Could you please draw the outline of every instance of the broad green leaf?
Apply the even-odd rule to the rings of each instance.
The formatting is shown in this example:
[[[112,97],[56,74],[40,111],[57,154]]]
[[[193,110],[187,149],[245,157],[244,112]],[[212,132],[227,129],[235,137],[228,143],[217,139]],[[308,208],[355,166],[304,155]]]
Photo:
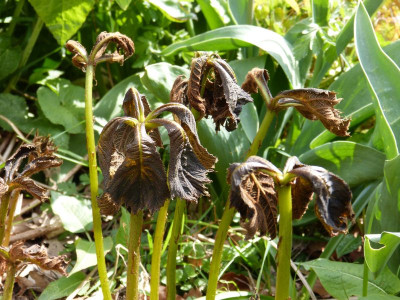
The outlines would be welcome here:
[[[132,1],[133,0],[116,0],[117,4],[119,5],[122,10],[127,10],[127,9]]]
[[[1,80],[14,72],[18,67],[21,57],[22,52],[20,46],[12,47],[11,44],[11,39],[3,34],[4,35],[0,35],[0,80]]]
[[[359,264],[339,262],[319,258],[319,259],[303,263],[300,264],[307,269],[312,269],[315,271],[323,286],[333,298],[341,300],[343,299],[347,299],[352,296],[362,296],[363,270],[363,265]],[[368,294],[377,294],[382,295],[399,293],[400,289],[400,280],[390,270],[386,269],[376,278],[369,278],[368,283]]]
[[[370,147],[352,142],[344,141],[335,141],[337,142],[328,143],[311,150],[305,153],[299,157],[301,162],[310,165],[314,165],[323,167],[337,175],[347,182],[349,185],[354,186],[358,184],[381,179],[383,176],[383,168],[385,161],[385,155],[382,153]]]
[[[48,87],[40,87],[37,92],[38,100],[41,109],[48,120],[54,124],[62,125],[68,133],[81,133],[85,132],[85,129],[83,121],[85,120],[84,113],[84,109],[85,105],[84,100],[84,88],[71,84],[68,80],[62,79],[57,79]]]
[[[230,20],[226,13],[227,9],[227,4],[225,0],[197,0],[197,2],[200,6],[201,10],[202,11],[211,30],[213,30],[225,26]]]
[[[389,159],[393,158],[399,153],[398,146],[400,139],[400,101],[397,96],[400,94],[400,86],[397,79],[400,78],[400,69],[381,48],[374,33],[374,30],[366,10],[360,1],[355,20],[355,41],[357,53],[360,61],[360,64],[367,78],[373,97],[378,129],[383,142],[384,149]]]
[[[36,12],[43,21],[54,37],[57,41],[59,45],[64,45],[68,39],[70,39],[79,29],[85,21],[87,16],[92,9],[94,4],[94,0],[50,0],[46,1],[38,0],[29,0],[30,3],[34,8]]]
[[[274,297],[262,295],[255,295],[254,293],[243,291],[230,291],[228,292],[222,292],[217,294],[215,298],[215,300],[246,300],[251,299],[257,297],[257,299],[264,300],[272,300],[275,298]],[[195,299],[199,300],[206,300],[206,297],[201,297]]]
[[[313,19],[314,23],[315,23],[321,26],[327,26],[328,24],[328,18],[329,4],[329,0],[314,0],[312,1]]]
[[[59,299],[65,297],[69,295],[79,286],[86,276],[83,272],[79,272],[74,274],[69,277],[62,277],[55,281],[51,282],[41,294],[38,300],[50,300]]]
[[[188,20],[189,19],[193,18],[194,15],[190,13],[190,11],[189,7],[187,7],[183,6],[183,2],[182,2],[178,0],[146,0],[156,7],[170,20],[174,22],[184,22]]]
[[[145,87],[147,89],[159,99],[164,103],[168,103],[170,98],[170,92],[172,87],[175,80],[179,75],[184,75],[187,79],[191,72],[187,69],[182,67],[169,64],[170,63],[160,62],[146,67],[144,75],[141,77],[141,81]]]
[[[95,243],[79,238],[75,243],[77,260],[73,268],[69,273],[70,275],[95,265],[97,264],[96,251]],[[110,251],[113,245],[112,239],[109,235],[109,237],[104,238],[103,242],[104,244],[104,256]]]
[[[299,75],[298,66],[292,52],[291,45],[280,35],[270,30],[250,25],[235,25],[217,29],[198,35],[187,40],[175,43],[163,50],[162,55],[172,55],[180,51],[193,51],[197,50],[208,51],[232,50],[253,45],[258,47],[267,52],[280,64],[295,89],[299,87]]]
[[[342,256],[352,252],[358,248],[362,243],[361,236],[356,236],[356,237],[350,234],[347,234],[338,245],[336,249],[336,253],[338,258],[342,257]]]
[[[84,199],[78,199],[74,197],[70,196],[63,195],[57,192],[51,192],[51,207],[54,213],[58,215],[63,223],[63,227],[70,232],[77,233],[91,230],[93,221],[92,220],[92,214],[90,204],[90,200]]]
[[[25,99],[21,97],[10,94],[0,93],[0,114],[7,118],[17,126],[20,130],[25,131],[23,127],[26,122],[27,118],[28,110]],[[0,124],[1,128],[3,128],[8,131],[12,131],[11,126],[6,122],[0,119]]]
[[[385,266],[400,243],[400,232],[386,232],[386,231],[381,234],[369,234],[365,235],[364,250],[365,260],[367,264],[369,269],[377,275],[383,268]],[[375,243],[379,243],[378,247],[371,246],[371,241]]]
[[[235,24],[247,24],[251,25],[253,21],[253,5],[254,5],[253,1],[243,0],[228,0],[229,9],[230,9],[235,20]]]
[[[312,87],[318,87],[323,78],[339,55],[341,54],[353,37],[354,19],[354,14],[346,24],[340,33],[337,38],[336,44],[331,46],[324,52],[323,65],[319,68],[318,72],[314,72],[314,74],[309,86]],[[370,16],[377,10],[384,0],[365,0],[364,4],[368,12]]]

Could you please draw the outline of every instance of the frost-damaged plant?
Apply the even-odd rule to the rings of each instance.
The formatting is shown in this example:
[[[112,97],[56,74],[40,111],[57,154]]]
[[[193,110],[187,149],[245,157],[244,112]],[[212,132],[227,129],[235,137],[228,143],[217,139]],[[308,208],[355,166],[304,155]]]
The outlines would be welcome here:
[[[14,216],[19,196],[23,190],[42,201],[48,199],[46,189],[39,185],[30,177],[34,174],[49,168],[60,166],[63,162],[54,155],[56,148],[49,138],[41,137],[35,137],[32,144],[24,144],[16,151],[14,155],[7,160],[4,167],[1,171],[0,184],[0,197],[1,201],[0,212],[0,232],[1,252],[2,258],[0,262],[0,274],[7,272],[7,276],[3,295],[3,299],[11,299],[12,297],[15,273],[19,265],[19,261],[24,259],[22,248],[22,244],[14,245],[8,250],[9,242],[13,224]],[[27,162],[20,172],[20,170],[25,160]]]
[[[277,263],[278,267],[277,272],[276,299],[289,299],[291,246],[292,242],[292,219],[300,219],[306,211],[312,198],[316,193],[315,213],[331,236],[347,232],[347,221],[355,216],[351,206],[352,194],[347,184],[337,176],[320,167],[303,165],[296,157],[291,157],[287,162],[282,172],[268,161],[256,156],[251,156],[243,164],[237,163],[231,164],[228,170],[228,182],[231,186],[230,197],[231,206],[236,208],[239,212],[243,221],[242,226],[247,229],[247,238],[253,237],[257,230],[262,235],[267,233],[274,239],[278,230],[279,234],[278,255]],[[278,206],[279,208],[279,231],[277,225]]]
[[[201,196],[208,195],[205,185],[210,182],[206,175],[214,166],[216,158],[207,152],[201,145],[197,136],[195,119],[190,110],[183,105],[176,103],[165,104],[151,111],[145,96],[140,95],[136,89],[130,88],[125,96],[123,107],[125,116],[114,118],[103,129],[98,143],[99,164],[104,176],[104,194],[98,199],[101,212],[107,214],[114,214],[123,204],[131,213],[128,252],[127,291],[126,299],[138,299],[139,295],[138,285],[140,258],[140,240],[143,218],[143,210],[147,209],[152,213],[159,209],[169,197],[183,199],[189,201],[195,201]],[[156,147],[163,145],[158,131],[159,126],[165,126],[170,139],[170,161],[167,175]],[[158,118],[163,112],[171,112],[179,122]],[[151,274],[152,277],[160,274]]]
[[[342,100],[336,98],[336,94],[332,91],[310,88],[284,91],[273,97],[268,87],[269,76],[267,70],[256,68],[248,72],[242,87],[247,93],[260,93],[267,108],[267,110],[259,129],[251,145],[246,158],[256,155],[261,144],[276,113],[281,110],[292,107],[296,109],[305,117],[311,120],[320,120],[323,125],[330,131],[339,136],[348,136],[349,119],[344,119],[340,117],[340,112],[333,107]],[[226,203],[224,212],[217,232],[210,269],[209,278],[207,289],[207,300],[211,300],[215,298],[220,267],[222,254],[223,244],[227,236],[228,229],[235,213],[235,209],[231,204],[229,198]],[[266,225],[261,227],[263,233],[266,229]],[[284,290],[283,285],[280,283],[280,290]],[[269,185],[271,180],[265,179]],[[255,227],[248,227],[254,231]],[[287,229],[289,231],[289,226],[285,225]],[[290,233],[291,231],[291,220],[290,222]],[[272,227],[276,222],[270,224]],[[289,280],[288,276],[285,280]]]
[[[92,92],[93,79],[95,78],[95,68],[97,64],[104,62],[112,63],[117,62],[122,65],[124,61],[134,54],[134,43],[130,38],[118,32],[113,33],[101,32],[98,36],[90,54],[88,55],[86,49],[79,42],[71,40],[66,43],[66,48],[75,54],[72,59],[72,63],[86,73],[85,82],[85,109],[86,133],[89,167],[91,198],[93,221],[93,227],[99,275],[103,294],[105,300],[111,300],[111,295],[107,275],[107,271],[105,261],[101,223],[101,217],[96,198],[98,194],[98,181],[96,155],[93,125]],[[106,53],[107,47],[112,43],[116,44],[116,50],[112,53]]]
[[[196,57],[192,60],[190,76],[188,80],[182,76],[178,76],[174,83],[170,93],[170,101],[185,104],[197,117],[197,122],[204,117],[212,116],[218,133],[220,126],[224,126],[229,132],[235,130],[240,121],[239,116],[244,104],[254,101],[250,95],[239,86],[235,75],[228,63],[223,60],[216,54],[210,54],[196,53]],[[168,250],[167,271],[167,283],[168,299],[175,299],[176,289],[176,263],[177,251],[185,205],[184,200],[178,199],[175,210],[173,228]]]

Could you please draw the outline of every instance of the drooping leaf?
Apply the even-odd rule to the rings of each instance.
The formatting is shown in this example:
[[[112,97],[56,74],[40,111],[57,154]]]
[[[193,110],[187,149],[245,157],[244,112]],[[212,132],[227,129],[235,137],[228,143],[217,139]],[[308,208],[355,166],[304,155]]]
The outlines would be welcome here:
[[[44,187],[39,186],[35,181],[30,178],[22,176],[18,176],[11,181],[10,186],[17,190],[23,190],[29,193],[36,198],[42,201],[48,200],[47,191]]]
[[[88,60],[86,48],[78,42],[73,40],[69,40],[66,44],[66,49],[75,54],[72,59],[72,64],[73,62],[74,66],[82,70],[84,72],[87,66],[87,58]]]
[[[278,110],[288,106],[293,106],[306,118],[312,120],[320,120],[327,129],[337,135],[342,136],[350,136],[347,131],[350,124],[350,120],[341,118],[340,116],[340,112],[333,107],[343,99],[336,99],[336,93],[330,91],[311,88],[307,89],[300,89],[284,91],[278,94],[272,101]]]
[[[351,204],[352,194],[347,184],[341,179],[335,175],[320,167],[312,166],[303,166],[287,171],[293,174],[301,177],[308,181],[312,186],[313,192],[317,195],[315,209],[316,214],[328,232],[332,235],[347,231],[347,219],[353,219],[354,215]],[[295,198],[293,201],[296,202]]]
[[[201,196],[208,196],[205,184],[212,182],[207,178],[207,174],[210,170],[205,168],[197,157],[191,146],[183,128],[176,123],[171,121],[159,119],[151,120],[151,123],[160,124],[166,128],[170,139],[170,158],[168,174],[169,184],[172,198],[178,197],[190,201],[196,201]]]
[[[259,86],[264,86],[268,87],[268,83],[269,77],[268,71],[266,69],[254,68],[248,72],[246,76],[245,80],[242,84],[242,89],[247,92],[250,93],[258,93]]]
[[[352,296],[362,296],[363,270],[363,265],[359,264],[330,261],[326,259],[318,259],[300,264],[305,267],[313,269],[316,273],[325,289],[329,292],[330,295],[336,299],[343,300],[348,299]],[[368,294],[386,295],[387,294],[397,294],[400,290],[400,279],[392,273],[389,269],[386,269],[381,275],[376,278],[369,276],[368,281]]]
[[[201,117],[205,115],[206,113],[205,100],[203,96],[202,98],[201,91],[201,85],[203,76],[206,76],[207,58],[206,54],[201,56],[193,59],[191,64],[191,68],[190,77],[188,81],[187,93],[187,97],[189,102],[192,107],[200,113]]]
[[[155,117],[166,111],[173,113],[178,118],[181,123],[182,128],[184,129],[186,134],[193,149],[193,150],[203,166],[207,169],[213,169],[217,159],[217,158],[209,153],[201,144],[198,137],[196,127],[196,122],[193,115],[188,108],[183,105],[175,103],[170,103],[161,106],[153,111],[150,115],[154,118]]]
[[[275,184],[273,179],[269,174],[263,173],[264,170],[276,174],[281,174],[280,170],[269,162],[256,156],[251,156],[246,162],[241,164],[237,163],[231,164],[228,170],[228,174],[227,178],[228,182],[231,186],[230,195],[230,200],[231,206],[236,208],[241,215],[242,221],[242,226],[247,229],[247,237],[250,238],[259,230],[261,235],[268,233],[272,239],[276,237],[277,227],[277,194],[275,190]],[[246,219],[250,220],[246,223]]]
[[[104,176],[104,191],[110,194],[112,200],[118,205],[124,205],[132,211],[136,213],[138,210],[147,209],[154,211],[160,208],[169,195],[164,167],[159,154],[156,149],[155,143],[146,132],[144,124],[138,125],[133,127],[124,123],[128,117],[114,119],[104,128],[99,140],[98,150],[99,156],[99,164]],[[116,163],[111,160],[117,158]]]
[[[93,0],[51,0],[47,1],[35,0],[29,0],[30,4],[34,7],[35,11],[44,22],[54,37],[57,41],[59,45],[64,45],[66,41],[74,35],[83,24],[87,16],[92,9],[94,2]]]

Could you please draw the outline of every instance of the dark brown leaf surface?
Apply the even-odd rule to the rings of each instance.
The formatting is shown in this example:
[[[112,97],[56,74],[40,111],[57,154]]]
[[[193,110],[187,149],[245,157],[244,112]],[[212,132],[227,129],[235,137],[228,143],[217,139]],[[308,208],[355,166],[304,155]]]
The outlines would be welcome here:
[[[273,100],[278,110],[288,106],[293,106],[306,118],[312,120],[320,120],[326,129],[339,136],[349,136],[348,130],[350,123],[350,119],[341,118],[340,113],[341,112],[333,107],[343,99],[337,99],[334,92],[325,90],[310,88],[299,89],[284,91],[278,94]]]
[[[106,32],[102,32],[97,36],[96,42],[90,55],[92,56],[92,53],[95,53],[94,60],[94,64],[104,61],[111,62],[117,62],[122,65],[124,61],[134,54],[134,44],[132,40],[128,37],[118,32],[114,32],[110,33]],[[116,46],[116,50],[112,53],[105,53],[106,50],[110,43],[114,43]],[[123,51],[121,54],[121,49]]]
[[[303,185],[304,181],[299,181],[299,187],[305,190],[306,192],[294,194],[295,197],[306,197],[310,194],[307,190],[311,184],[312,190],[316,195],[316,203],[315,208],[316,214],[328,232],[332,235],[336,235],[339,233],[345,233],[347,230],[347,221],[353,219],[354,215],[351,204],[352,194],[347,184],[337,176],[320,167],[312,166],[303,166],[290,171],[290,173],[299,176],[309,183]]]
[[[258,93],[259,87],[260,86],[268,86],[267,84],[269,79],[269,75],[267,70],[258,68],[253,68],[252,70],[247,73],[245,80],[242,84],[242,89],[248,93]]]
[[[177,78],[170,95],[171,102],[177,102],[182,103],[196,110],[200,113],[200,118],[211,115],[216,125],[217,132],[222,124],[229,131],[236,129],[242,107],[245,104],[253,101],[250,95],[243,90],[238,84],[234,73],[230,66],[216,54],[210,55],[202,55],[192,60],[190,77],[188,81],[181,77]]]
[[[205,184],[212,182],[207,177],[207,175],[210,170],[204,167],[196,155],[187,137],[183,128],[177,123],[172,121],[160,119],[155,119],[150,122],[164,126],[167,130],[170,140],[170,160],[169,164],[168,177],[171,193],[171,197],[178,197],[188,201],[196,201],[201,196],[208,196],[208,193]]]
[[[167,185],[166,175],[164,169],[159,153],[157,151],[155,143],[146,132],[144,124],[138,126],[132,127],[124,123],[125,118],[116,118],[109,123],[103,130],[100,137],[98,149],[99,155],[99,164],[104,175],[104,191],[109,194],[116,206],[124,205],[129,209],[135,213],[139,210],[148,209],[153,212],[161,207],[170,194]]]
[[[262,235],[268,233],[272,238],[276,238],[277,226],[277,194],[275,190],[275,184],[273,178],[268,174],[262,172],[267,171],[273,174],[280,174],[281,172],[269,162],[256,156],[251,156],[245,163],[239,164],[231,164],[228,170],[228,183],[231,183],[230,198],[231,206],[235,207],[241,215],[242,221],[242,225],[247,231],[247,238],[253,237],[257,230]],[[248,221],[246,224],[246,218]]]

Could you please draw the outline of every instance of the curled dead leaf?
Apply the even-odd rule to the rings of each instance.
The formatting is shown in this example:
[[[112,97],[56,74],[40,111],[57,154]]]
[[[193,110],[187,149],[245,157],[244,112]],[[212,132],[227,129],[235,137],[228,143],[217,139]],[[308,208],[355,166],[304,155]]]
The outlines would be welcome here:
[[[320,120],[326,129],[339,136],[349,136],[348,130],[350,123],[350,119],[342,118],[340,115],[340,111],[334,108],[335,105],[339,103],[342,99],[336,99],[336,93],[331,91],[312,88],[307,88],[305,89],[299,89],[284,91],[280,93],[275,97],[273,98],[273,102],[277,110],[290,106],[294,107],[306,118],[312,120]]]
[[[306,192],[293,194],[294,197],[301,197],[310,199],[310,188],[316,195],[315,211],[317,216],[326,229],[331,235],[335,235],[347,232],[347,223],[350,218],[351,221],[354,217],[354,214],[351,203],[352,194],[349,187],[344,181],[334,174],[329,172],[323,168],[315,166],[304,166],[288,171],[291,173],[303,179],[295,183],[298,185],[297,189],[301,189]],[[293,199],[294,202],[302,200]]]
[[[268,72],[266,69],[254,68],[252,70],[247,73],[245,80],[242,84],[242,89],[248,93],[258,93],[259,88],[265,86],[263,87],[268,87],[267,82],[268,84],[269,76]]]
[[[216,54],[209,55],[205,54],[195,58],[192,60],[190,77],[188,81],[182,77],[178,77],[175,82],[170,95],[171,102],[178,102],[196,110],[200,113],[200,118],[211,115],[216,125],[217,132],[222,124],[229,131],[236,129],[242,107],[247,103],[253,101],[250,95],[243,90],[238,84],[234,72],[230,66]]]

